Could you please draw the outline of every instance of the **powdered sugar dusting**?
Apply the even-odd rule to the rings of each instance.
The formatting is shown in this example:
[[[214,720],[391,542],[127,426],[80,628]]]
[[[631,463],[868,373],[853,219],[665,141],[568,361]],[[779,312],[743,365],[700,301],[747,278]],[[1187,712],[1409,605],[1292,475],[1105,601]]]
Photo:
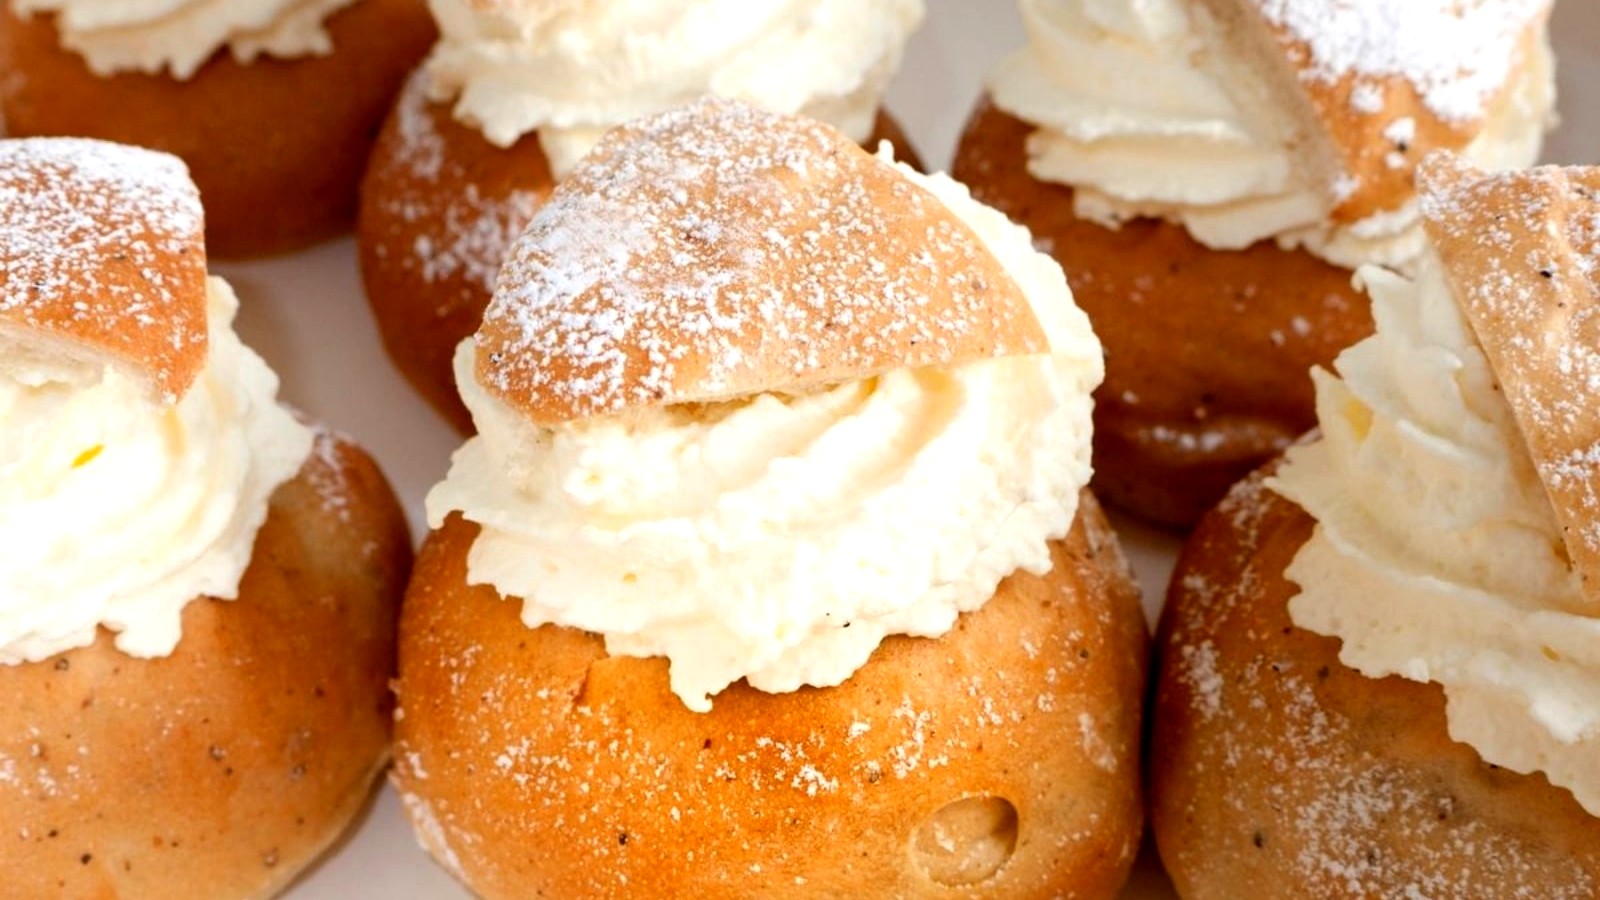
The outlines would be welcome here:
[[[1196,710],[1208,718],[1221,714],[1224,683],[1217,672],[1216,649],[1212,641],[1203,641],[1180,648],[1181,666],[1177,671],[1178,677],[1186,680],[1196,699]]]
[[[1280,570],[1312,525],[1303,511],[1265,489],[1258,473],[1230,492],[1226,509],[1201,524],[1177,569],[1166,615],[1169,627],[1155,733],[1154,809],[1164,859],[1185,883],[1225,888],[1264,871],[1314,897],[1455,898],[1588,898],[1596,896],[1595,822],[1542,780],[1496,771],[1448,737],[1439,689],[1395,680],[1373,682],[1337,663],[1338,642],[1291,628],[1285,601],[1294,592]],[[1570,846],[1559,846],[1545,837],[1559,833],[1570,837]]]
[[[403,160],[413,175],[424,180],[436,180],[442,172],[447,154],[444,141],[437,128],[429,111],[430,103],[426,73],[419,69],[408,78],[397,102],[395,113],[400,136]]]
[[[1380,79],[1399,77],[1411,84],[1429,110],[1446,122],[1462,125],[1482,118],[1485,99],[1500,91],[1517,56],[1512,50],[1529,23],[1546,12],[1551,0],[1254,0],[1266,19],[1306,45],[1310,53],[1301,77],[1326,84],[1350,77]],[[1374,94],[1357,90],[1351,101],[1358,106]]]
[[[400,140],[400,161],[416,186],[431,186],[447,176],[465,185],[440,209],[433,200],[402,189],[391,190],[381,200],[386,212],[410,226],[425,229],[405,247],[384,246],[383,253],[399,253],[396,261],[403,269],[414,270],[429,284],[459,277],[484,303],[515,238],[533,217],[543,196],[539,191],[513,189],[503,197],[487,195],[477,181],[458,171],[461,163],[451,159],[444,138],[439,132],[434,115],[449,113],[429,102],[425,73],[420,70],[407,82],[394,112]]]
[[[1562,528],[1567,547],[1584,580],[1590,602],[1600,598],[1600,418],[1595,411],[1600,405],[1600,169],[1546,167],[1524,172],[1484,174],[1441,159],[1430,159],[1426,165],[1422,212],[1467,315],[1512,408]]]
[[[203,217],[198,193],[181,161],[166,154],[96,141],[72,139],[0,140],[0,325],[45,333],[98,354],[107,354],[148,367],[169,403],[187,389],[204,357],[205,321]]]
[[[1039,351],[1028,303],[977,238],[934,197],[823,124],[763,112],[735,102],[709,99],[613,132],[555,192],[511,253],[479,336],[480,380],[513,403],[557,418],[597,415],[633,406],[720,398],[766,388],[775,371],[788,374],[795,385],[866,376],[887,368],[949,363],[983,342],[983,355]],[[1026,346],[1011,347],[989,336],[1021,333]]]
[[[902,869],[892,855],[904,852],[923,820],[943,805],[983,793],[1047,815],[1021,817],[1014,864],[984,888],[992,896],[1055,896],[1063,868],[1105,866],[1124,871],[1137,849],[1139,706],[1146,655],[1137,596],[1113,536],[1088,497],[1089,520],[1056,555],[1051,576],[1027,575],[938,641],[896,638],[876,651],[873,674],[832,687],[773,695],[738,684],[721,695],[711,713],[692,713],[670,698],[666,661],[608,657],[599,637],[559,628],[521,629],[509,604],[487,588],[466,588],[458,574],[472,536],[453,518],[422,553],[400,679],[394,773],[396,787],[430,801],[409,807],[422,839],[442,859],[447,846],[478,887],[510,883],[553,897],[630,895],[643,878],[663,896],[678,896],[691,883],[719,896],[750,896],[818,872],[817,857],[846,842],[866,851],[858,863],[840,853],[832,897],[844,879]],[[533,868],[525,866],[517,835],[559,834]],[[1009,655],[1021,640],[1032,646],[1035,656]]]
[[[457,879],[464,879],[465,875],[458,856],[452,848],[448,834],[438,820],[427,800],[420,796],[403,790],[397,790],[420,846]]]
[[[313,464],[306,468],[311,485],[318,497],[324,511],[345,523],[351,522],[354,488],[348,479],[345,465],[341,457],[340,446],[354,443],[350,439],[324,426],[319,425],[315,427],[312,451]]]

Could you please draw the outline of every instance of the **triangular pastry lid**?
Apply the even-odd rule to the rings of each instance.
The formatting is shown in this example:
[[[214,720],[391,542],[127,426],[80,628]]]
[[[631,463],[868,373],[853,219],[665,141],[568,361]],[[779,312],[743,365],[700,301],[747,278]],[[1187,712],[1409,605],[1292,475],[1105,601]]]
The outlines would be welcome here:
[[[614,130],[557,189],[510,253],[477,339],[479,383],[536,422],[550,423],[657,405],[714,401],[768,391],[797,391],[901,368],[952,364],[993,356],[1045,352],[1049,345],[1024,293],[974,232],[932,194],[823,123],[765,112],[733,101],[709,99]]]
[[[1425,226],[1450,283],[1508,401],[1560,525],[1569,554],[1582,578],[1587,601],[1600,610],[1600,168],[1543,168],[1489,175],[1441,154],[1426,161],[1420,175]]]
[[[73,139],[0,140],[0,372],[37,363],[67,369],[114,366],[147,386],[152,397],[171,404],[183,395],[204,366],[207,352],[204,223],[198,192],[181,161],[169,155],[110,143]]]
[[[1517,68],[1529,64],[1543,36],[1552,0],[1193,0],[1208,12],[1222,42],[1242,61],[1251,80],[1267,92],[1273,108],[1294,139],[1291,149],[1309,164],[1336,200],[1333,220],[1349,222],[1403,207],[1414,195],[1414,175],[1419,162],[1435,149],[1461,150],[1482,132],[1486,115],[1510,88]]]

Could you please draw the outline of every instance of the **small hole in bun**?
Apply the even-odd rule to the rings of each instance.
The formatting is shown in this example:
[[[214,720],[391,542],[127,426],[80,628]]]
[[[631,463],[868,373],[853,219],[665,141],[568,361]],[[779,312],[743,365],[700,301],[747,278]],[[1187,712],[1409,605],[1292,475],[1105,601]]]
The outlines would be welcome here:
[[[912,839],[912,854],[917,866],[930,880],[945,886],[966,886],[979,884],[995,876],[1012,856],[1017,840],[1018,818],[1015,806],[1004,798],[991,796],[968,797],[948,804],[933,813],[917,830]]]

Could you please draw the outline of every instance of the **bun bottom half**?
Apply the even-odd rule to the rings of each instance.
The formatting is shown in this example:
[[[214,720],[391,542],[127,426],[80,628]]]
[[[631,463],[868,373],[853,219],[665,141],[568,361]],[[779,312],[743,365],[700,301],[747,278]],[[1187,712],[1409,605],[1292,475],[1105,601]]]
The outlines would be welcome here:
[[[1600,821],[1540,775],[1519,775],[1484,762],[1470,747],[1448,738],[1443,689],[1394,677],[1372,680],[1338,662],[1339,641],[1293,627],[1286,605],[1299,589],[1281,574],[1313,531],[1314,521],[1299,507],[1266,489],[1260,473],[1243,482],[1200,524],[1184,550],[1173,578],[1161,629],[1150,770],[1152,825],[1163,862],[1185,900],[1366,897],[1590,898],[1600,893]]]
[[[372,142],[407,72],[423,57],[437,34],[424,0],[360,0],[334,13],[325,23],[335,47],[330,55],[279,59],[265,56],[240,64],[224,48],[187,80],[137,73],[97,76],[79,55],[61,47],[54,16],[19,17],[6,4],[0,19],[0,117],[12,137],[61,135],[95,138],[171,152],[186,162],[206,204],[207,246],[214,257],[249,257],[290,251],[345,231],[354,219],[358,185]]]
[[[8,898],[254,898],[274,895],[336,840],[363,806],[388,755],[395,624],[411,552],[405,522],[394,496],[373,462],[352,445],[329,443],[275,493],[236,600],[197,599],[183,610],[183,637],[170,657],[143,660],[122,654],[104,630],[94,644],[35,663],[0,667],[0,868]]]
[[[428,102],[418,74],[404,91],[379,136],[362,184],[357,229],[360,266],[367,297],[389,357],[414,388],[457,429],[466,435],[476,430],[456,386],[452,365],[456,345],[477,331],[493,293],[495,278],[509,250],[556,184],[536,133],[503,150],[487,141],[478,130],[455,120],[449,104]],[[895,147],[896,157],[920,169],[920,163],[897,122],[880,112],[869,150],[885,139]]]
[[[1313,366],[1329,366],[1338,352],[1372,331],[1369,301],[1352,286],[1352,273],[1299,250],[1285,250],[1266,240],[1241,251],[1216,251],[1195,241],[1181,225],[1154,219],[1135,219],[1114,230],[1075,216],[1071,187],[1036,180],[1027,169],[1026,141],[1034,128],[984,100],[975,111],[962,138],[953,167],[953,176],[971,186],[974,195],[1030,229],[1039,245],[1062,265],[1079,306],[1088,314],[1106,350],[1106,379],[1095,396],[1095,491],[1110,504],[1167,527],[1187,528],[1224,496],[1228,487],[1274,456],[1315,425],[1314,396],[1308,373]]]
[[[1112,898],[1126,878],[1142,834],[1139,777],[1140,710],[1148,639],[1135,585],[1099,509],[1086,492],[1075,529],[1051,548],[1055,568],[1045,576],[1014,573],[987,604],[939,639],[891,638],[842,686],[767,695],[740,682],[717,695],[710,713],[692,713],[669,689],[665,659],[609,657],[596,634],[553,626],[523,626],[518,602],[465,582],[465,559],[477,527],[454,516],[423,547],[402,620],[395,781],[425,847],[482,897],[795,898]]]

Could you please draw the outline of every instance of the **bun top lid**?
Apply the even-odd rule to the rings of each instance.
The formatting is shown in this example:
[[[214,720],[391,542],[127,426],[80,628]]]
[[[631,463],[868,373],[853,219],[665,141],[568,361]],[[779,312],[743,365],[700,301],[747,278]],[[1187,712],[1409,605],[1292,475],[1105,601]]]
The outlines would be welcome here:
[[[1246,0],[1195,0],[1219,21],[1223,35],[1286,108],[1301,151],[1333,181],[1336,221],[1354,221],[1400,207],[1413,195],[1416,164],[1435,149],[1462,150],[1482,131],[1490,110],[1510,90],[1517,67],[1528,64],[1544,34],[1552,0]]]
[[[1507,400],[1556,515],[1568,553],[1582,578],[1586,600],[1600,610],[1600,168],[1543,168],[1492,175],[1469,167],[1443,153],[1425,160],[1420,175],[1425,226],[1451,286]]]
[[[1026,296],[977,235],[936,197],[825,124],[719,99],[704,100],[615,129],[558,188],[511,251],[478,334],[477,378],[487,390],[537,423],[546,424],[651,406],[716,401],[764,392],[798,391],[902,368],[954,364],[989,357],[1046,352],[1050,347]]]
[[[165,404],[175,403],[190,387],[207,359],[206,265],[200,197],[181,160],[166,154],[104,142],[75,139],[0,140],[0,347],[0,374],[23,374],[23,368],[43,366],[56,373],[110,365],[127,373]]]

